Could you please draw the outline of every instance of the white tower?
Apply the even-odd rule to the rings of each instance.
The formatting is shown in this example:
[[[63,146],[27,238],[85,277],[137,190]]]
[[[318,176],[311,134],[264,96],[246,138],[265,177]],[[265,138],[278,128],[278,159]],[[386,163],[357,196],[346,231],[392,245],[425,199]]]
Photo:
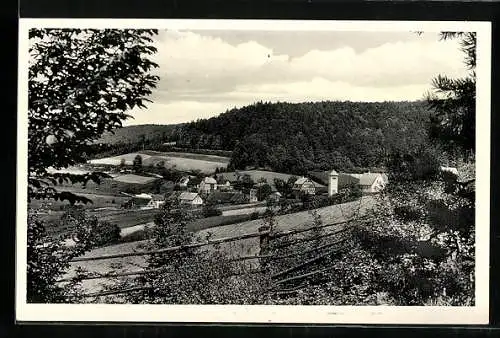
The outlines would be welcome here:
[[[334,170],[333,170],[329,173],[328,190],[328,195],[331,196],[338,193],[338,173]]]

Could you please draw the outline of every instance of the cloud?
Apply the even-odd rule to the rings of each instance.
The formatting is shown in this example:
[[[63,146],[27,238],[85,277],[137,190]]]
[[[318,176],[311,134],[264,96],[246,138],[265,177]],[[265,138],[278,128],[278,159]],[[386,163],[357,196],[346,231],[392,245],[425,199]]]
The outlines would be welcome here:
[[[260,100],[297,102],[323,100],[380,101],[387,100],[419,100],[430,87],[431,80],[437,73],[457,77],[465,74],[462,56],[456,41],[440,41],[412,35],[406,40],[387,42],[361,49],[362,40],[356,41],[357,49],[347,45],[333,47],[329,49],[322,45],[302,53],[275,53],[273,47],[260,42],[257,35],[247,41],[231,44],[218,37],[185,31],[162,31],[157,42],[158,53],[154,57],[159,66],[160,83],[151,98],[154,102],[147,111],[136,110],[131,113],[137,118],[126,123],[174,123],[213,116],[235,106],[241,106]],[[291,33],[283,32],[284,39],[292,39]]]

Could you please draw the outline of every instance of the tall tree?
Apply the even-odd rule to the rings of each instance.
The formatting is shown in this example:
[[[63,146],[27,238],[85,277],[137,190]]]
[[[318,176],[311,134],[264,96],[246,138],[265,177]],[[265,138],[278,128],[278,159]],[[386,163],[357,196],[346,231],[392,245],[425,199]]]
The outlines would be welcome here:
[[[133,161],[133,168],[135,172],[141,172],[142,170],[142,158],[139,154],[137,155],[136,155]]]
[[[89,179],[98,182],[101,175],[94,173],[82,175],[54,173],[47,172],[49,167],[60,169],[84,161],[84,154],[90,150],[90,145],[105,132],[121,127],[122,121],[128,117],[126,111],[135,107],[144,108],[144,103],[159,79],[150,72],[158,66],[148,58],[157,50],[152,44],[156,30],[76,29],[32,29],[29,33],[28,116],[28,199],[48,198],[66,200],[73,204],[77,202],[90,202],[87,198],[63,191],[56,190],[54,186],[65,181],[86,183]],[[43,223],[29,214],[28,223],[27,264],[28,302],[55,302],[66,301],[67,290],[62,290],[55,283],[69,265],[69,259],[87,248],[76,245],[76,250],[66,248],[60,241],[48,237]]]
[[[464,63],[469,71],[468,75],[462,78],[453,79],[446,76],[440,75],[434,78],[432,84],[433,88],[432,92],[428,94],[428,101],[434,112],[431,117],[431,121],[430,136],[441,141],[450,148],[458,148],[467,154],[474,153],[475,145],[475,116],[476,112],[475,108],[476,98],[476,49],[477,41],[475,32],[443,32],[439,35],[442,40],[459,39],[461,49],[464,54]]]
[[[157,34],[157,30],[120,29],[32,29],[29,33],[29,100],[28,169],[29,177],[28,194],[29,198],[46,198],[67,199],[71,202],[80,201],[89,201],[68,192],[58,192],[52,186],[60,181],[85,182],[91,179],[98,180],[98,176],[94,174],[89,175],[49,174],[47,168],[52,167],[59,169],[84,161],[83,154],[90,144],[99,138],[106,131],[111,131],[122,126],[122,121],[129,117],[126,111],[135,107],[144,108],[144,104],[159,78],[151,72],[157,65],[148,57],[156,52],[152,37]]]

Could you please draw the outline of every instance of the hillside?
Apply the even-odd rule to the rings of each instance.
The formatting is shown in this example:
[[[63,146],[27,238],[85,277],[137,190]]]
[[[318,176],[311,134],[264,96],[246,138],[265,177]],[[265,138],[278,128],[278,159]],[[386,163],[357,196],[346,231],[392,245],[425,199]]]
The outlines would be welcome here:
[[[175,133],[175,131],[183,125],[181,124],[163,125],[147,124],[142,125],[136,125],[115,129],[114,133],[106,132],[96,143],[112,144],[123,143],[140,143],[143,134],[146,140],[153,141],[161,140],[162,141],[171,139]]]
[[[185,124],[180,130],[178,145],[193,148],[234,150],[229,168],[236,169],[243,169],[249,166],[268,167],[276,171],[301,174],[311,170],[327,170],[333,168],[340,170],[351,170],[355,168],[383,167],[387,165],[389,155],[409,153],[418,149],[426,149],[429,145],[427,130],[429,112],[425,102],[387,102],[375,103],[326,101],[328,102],[286,103],[258,103],[228,111],[216,117]]]

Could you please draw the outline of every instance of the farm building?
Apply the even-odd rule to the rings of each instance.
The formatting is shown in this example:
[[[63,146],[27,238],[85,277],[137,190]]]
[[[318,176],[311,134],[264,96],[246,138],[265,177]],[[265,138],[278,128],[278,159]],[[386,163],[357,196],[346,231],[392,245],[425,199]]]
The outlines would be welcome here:
[[[304,177],[299,177],[295,182],[292,188],[293,192],[296,197],[303,193],[311,195],[316,193],[316,186],[312,180],[308,178]]]
[[[212,177],[205,177],[201,182],[199,185],[198,190],[199,193],[202,194],[208,194],[216,190],[217,190],[217,181]]]
[[[179,200],[181,204],[197,205],[201,205],[203,204],[203,200],[199,194],[191,192],[182,192],[179,196]]]

